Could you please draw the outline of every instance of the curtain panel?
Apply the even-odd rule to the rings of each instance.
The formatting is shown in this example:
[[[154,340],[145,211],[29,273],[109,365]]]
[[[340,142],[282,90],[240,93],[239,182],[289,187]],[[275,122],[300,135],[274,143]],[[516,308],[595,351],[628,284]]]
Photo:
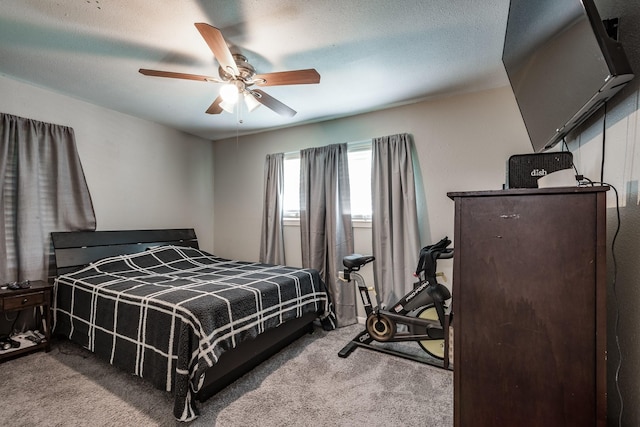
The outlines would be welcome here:
[[[96,222],[92,203],[76,147],[74,133],[72,128],[0,113],[0,177],[2,181],[0,198],[3,207],[0,211],[0,270],[3,281],[45,280],[54,275],[53,250],[50,235],[51,231],[95,230]]]
[[[338,327],[356,323],[355,290],[353,286],[345,286],[338,278],[338,272],[342,267],[342,258],[347,255],[353,253],[353,232],[351,218],[347,144],[344,143],[302,150],[300,162],[300,223],[303,267],[318,269],[331,294]]]
[[[262,225],[261,229],[260,262],[270,264],[285,265],[285,253],[283,229],[283,208],[284,186],[284,153],[278,153],[276,154],[268,154],[265,159],[264,176],[264,192]]]
[[[374,278],[383,304],[389,306],[411,290],[420,249],[420,238],[417,213],[416,195],[412,154],[412,140],[409,134],[397,134],[373,139],[372,155],[372,236],[373,254],[377,260],[373,263]]]

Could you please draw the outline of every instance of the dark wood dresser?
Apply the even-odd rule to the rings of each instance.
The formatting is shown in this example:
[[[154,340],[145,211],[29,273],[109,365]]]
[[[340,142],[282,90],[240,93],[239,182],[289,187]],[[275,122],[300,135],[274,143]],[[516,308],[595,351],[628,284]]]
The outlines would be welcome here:
[[[564,188],[530,189],[447,193],[455,201],[454,274],[453,281],[454,343],[454,426],[606,426],[606,193],[608,187],[569,187]]]

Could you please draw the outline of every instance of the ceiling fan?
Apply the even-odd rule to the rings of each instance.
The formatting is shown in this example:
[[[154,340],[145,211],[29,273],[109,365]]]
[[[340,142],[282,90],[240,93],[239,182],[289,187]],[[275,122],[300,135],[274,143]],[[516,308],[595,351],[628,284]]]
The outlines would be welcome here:
[[[314,69],[307,69],[260,74],[256,74],[254,67],[248,62],[246,57],[240,54],[232,54],[219,29],[205,23],[195,23],[196,27],[213,53],[219,64],[219,78],[207,76],[174,72],[145,69],[138,70],[142,75],[221,83],[226,84],[220,89],[220,94],[205,112],[209,114],[219,114],[223,111],[232,111],[234,98],[243,95],[250,110],[260,105],[264,105],[282,116],[293,117],[296,111],[259,89],[255,89],[254,86],[268,86],[306,84],[316,84],[320,82],[320,74]]]

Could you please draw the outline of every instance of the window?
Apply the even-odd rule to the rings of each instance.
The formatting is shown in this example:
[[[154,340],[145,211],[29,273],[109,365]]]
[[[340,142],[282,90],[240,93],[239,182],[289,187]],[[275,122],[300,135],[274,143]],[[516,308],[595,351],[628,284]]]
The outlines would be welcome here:
[[[372,215],[371,182],[371,158],[372,150],[371,141],[367,141],[366,143],[348,144],[348,151],[349,179],[350,185],[350,192],[352,219],[359,220],[371,220]]]
[[[348,155],[350,188],[352,219],[359,220],[370,220],[372,211],[371,198],[371,156],[372,150],[371,141],[348,143]],[[299,196],[300,174],[300,159],[299,152],[285,154],[284,163],[284,189],[283,212],[285,218],[299,218]]]
[[[285,218],[299,218],[299,196],[300,174],[300,157],[299,153],[293,153],[289,154],[285,154],[284,161],[284,185],[283,208],[283,213]]]

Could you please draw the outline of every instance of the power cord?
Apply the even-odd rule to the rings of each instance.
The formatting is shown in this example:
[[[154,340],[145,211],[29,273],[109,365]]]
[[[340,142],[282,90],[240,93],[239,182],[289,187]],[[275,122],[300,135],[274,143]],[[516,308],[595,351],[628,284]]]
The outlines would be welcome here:
[[[616,348],[618,359],[614,377],[616,390],[620,404],[620,410],[618,416],[618,426],[622,427],[622,418],[624,407],[624,401],[620,387],[619,381],[619,377],[623,359],[621,350],[619,334],[619,328],[620,316],[617,292],[617,284],[618,268],[615,247],[621,226],[621,222],[619,200],[619,194],[615,186],[605,182],[594,182],[587,178],[581,175],[576,175],[576,180],[580,182],[587,181],[589,186],[595,186],[599,185],[611,187],[615,193],[616,209],[616,230],[613,237],[611,245],[611,250],[613,265],[613,272],[612,291],[614,299],[615,318],[614,327],[614,333]]]
[[[605,102],[603,108],[604,108],[603,117],[602,143],[601,167],[600,172],[600,182],[604,182],[604,166],[605,162],[606,144],[606,128],[607,106],[607,102]]]
[[[616,348],[618,355],[618,361],[614,375],[616,390],[620,404],[620,409],[618,417],[618,425],[622,427],[622,416],[624,408],[624,403],[622,394],[619,383],[619,376],[622,364],[622,355],[619,336],[619,324],[620,316],[617,292],[617,278],[618,272],[615,246],[621,226],[620,210],[619,203],[619,197],[617,189],[612,185],[605,182],[595,183],[608,186],[614,190],[616,203],[616,218],[617,222],[616,226],[616,230],[613,237],[611,245],[611,250],[613,265],[613,276],[612,289],[614,300],[615,316],[614,329],[614,333]]]
[[[619,204],[619,197],[617,189],[612,185],[604,182],[604,172],[606,148],[607,112],[608,102],[605,102],[603,107],[602,140],[601,169],[600,167],[600,185],[607,185],[614,190],[616,203],[616,215],[617,221],[616,230],[613,237],[611,247],[613,266],[613,278],[612,289],[614,298],[615,316],[615,322],[614,329],[616,348],[618,355],[618,361],[615,373],[615,382],[616,390],[620,404],[620,410],[618,416],[618,425],[622,427],[622,419],[624,407],[624,403],[622,394],[619,383],[619,375],[622,364],[622,355],[619,337],[619,320],[620,316],[616,290],[617,278],[617,260],[615,254],[615,245],[621,226],[621,222]]]
[[[620,343],[619,330],[620,315],[617,292],[617,281],[618,271],[615,247],[621,226],[621,221],[619,201],[619,195],[616,187],[608,183],[604,182],[604,171],[606,148],[606,133],[607,101],[604,105],[602,137],[601,163],[600,170],[600,182],[594,182],[579,173],[574,163],[572,165],[576,175],[576,180],[582,185],[594,186],[599,185],[607,186],[613,189],[615,194],[616,212],[616,230],[613,237],[611,245],[611,250],[613,265],[613,276],[612,289],[614,300],[615,319],[614,328],[615,341],[618,360],[614,376],[616,390],[620,405],[618,417],[618,426],[622,427],[622,419],[624,407],[624,401],[619,382],[619,376],[623,360]],[[562,139],[564,148],[569,151],[565,138]]]
[[[616,205],[617,224],[612,243],[613,278],[612,289],[614,298],[615,316],[614,332],[615,336],[616,349],[618,353],[618,361],[615,372],[615,380],[616,390],[620,403],[620,410],[618,420],[618,425],[622,427],[622,417],[624,406],[623,398],[619,384],[619,376],[622,364],[622,355],[619,337],[619,320],[620,316],[616,289],[617,279],[617,261],[615,253],[615,243],[619,233],[621,224],[619,205],[618,194],[617,189],[613,186],[609,184],[603,184],[608,185],[615,191]]]

